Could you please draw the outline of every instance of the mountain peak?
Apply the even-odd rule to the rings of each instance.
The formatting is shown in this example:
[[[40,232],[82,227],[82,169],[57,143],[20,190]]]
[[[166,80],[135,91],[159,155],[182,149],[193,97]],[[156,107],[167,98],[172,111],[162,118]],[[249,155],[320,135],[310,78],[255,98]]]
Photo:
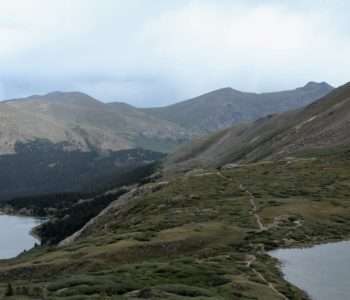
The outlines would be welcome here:
[[[59,97],[69,95],[75,95],[88,96],[88,95],[78,91],[71,91],[67,92],[59,91],[54,91],[50,92],[43,96],[55,96]]]
[[[302,88],[307,89],[322,88],[333,89],[333,87],[326,82],[320,82],[310,81]]]
[[[231,87],[225,87],[223,88],[217,89],[213,91],[206,93],[198,97],[204,96],[213,95],[229,95],[236,94],[240,94],[244,93]],[[198,98],[197,96],[196,98]]]
[[[81,104],[88,103],[101,104],[101,102],[90,96],[84,93],[75,91],[71,92],[54,91],[46,94],[40,95],[34,95],[23,98],[20,98],[4,100],[3,103],[22,103],[39,102],[58,103],[62,103]]]
[[[54,91],[40,97],[42,100],[51,102],[68,103],[77,105],[88,104],[86,103],[95,104],[101,104],[101,102],[90,96],[84,93],[75,91],[69,92]]]
[[[82,92],[76,91],[70,91],[66,92],[60,91],[53,91],[42,96],[40,97],[57,98],[74,98],[72,97],[87,98],[94,99],[94,98]]]

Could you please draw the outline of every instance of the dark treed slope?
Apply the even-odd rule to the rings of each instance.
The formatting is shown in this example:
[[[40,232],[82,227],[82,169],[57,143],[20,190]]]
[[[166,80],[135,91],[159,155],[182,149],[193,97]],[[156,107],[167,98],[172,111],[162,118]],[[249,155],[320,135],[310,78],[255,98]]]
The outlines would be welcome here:
[[[72,192],[82,192],[86,193],[95,192],[123,181],[123,177],[132,170],[136,168],[158,160],[164,157],[162,153],[141,149],[131,149],[116,151],[112,151],[104,154],[94,151],[84,152],[76,150],[72,151],[64,151],[65,143],[55,144],[51,143],[46,140],[37,140],[34,142],[16,144],[16,154],[8,154],[0,156],[0,201],[9,199],[14,197],[35,195],[51,193]]]
[[[147,109],[145,111],[152,114],[157,117],[170,121],[190,130],[197,133],[206,133],[229,127],[238,122],[251,121],[272,113],[276,113],[298,108],[306,105],[328,94],[333,88],[328,84],[324,82],[320,83],[310,82],[303,87],[292,90],[278,92],[257,94],[243,92],[229,88],[220,89],[192,99],[172,105],[166,107]]]
[[[41,244],[55,244],[78,231],[87,222],[98,214],[113,201],[136,186],[140,184],[144,184],[156,178],[153,174],[157,171],[159,163],[152,163],[130,168],[120,170],[109,176],[109,181],[105,181],[103,187],[103,192],[89,189],[82,189],[80,193],[69,193],[47,194],[39,196],[30,196],[12,199],[8,201],[0,202],[0,208],[4,213],[44,217],[49,218],[49,220],[35,229],[35,234],[40,237]],[[127,153],[128,149],[123,152]],[[96,181],[92,184],[96,185]],[[105,192],[106,188],[109,191]]]
[[[349,133],[350,127],[350,84],[346,84],[323,98],[309,105],[305,108],[266,117],[254,122],[233,127],[214,134],[209,137],[195,142],[188,146],[183,147],[168,159],[168,166],[179,168],[190,168],[194,166],[220,166],[227,163],[236,162],[250,162],[259,160],[290,156],[303,152],[318,152],[349,145],[350,141]]]

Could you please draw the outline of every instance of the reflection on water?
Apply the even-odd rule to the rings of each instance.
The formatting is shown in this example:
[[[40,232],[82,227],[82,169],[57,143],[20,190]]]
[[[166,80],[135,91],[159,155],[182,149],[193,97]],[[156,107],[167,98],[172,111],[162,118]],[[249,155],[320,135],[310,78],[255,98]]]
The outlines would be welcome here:
[[[315,300],[341,300],[350,299],[350,242],[340,242],[316,246],[304,249],[282,249],[270,252],[270,255],[280,260],[282,264],[282,270],[287,280],[296,286],[307,292],[310,297]]]
[[[39,243],[30,233],[31,229],[36,226],[40,224],[44,220],[28,217],[20,217],[16,216],[0,215],[0,259],[2,259],[14,257],[21,253],[24,250],[28,250],[33,247],[35,243]]]

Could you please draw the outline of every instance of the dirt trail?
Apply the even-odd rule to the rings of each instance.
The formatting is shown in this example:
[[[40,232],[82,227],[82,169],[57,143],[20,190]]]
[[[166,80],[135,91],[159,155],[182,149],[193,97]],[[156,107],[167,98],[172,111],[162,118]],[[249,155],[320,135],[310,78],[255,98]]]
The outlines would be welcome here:
[[[253,255],[249,255],[248,258],[247,263],[247,267],[251,269],[255,275],[261,279],[272,291],[280,297],[285,300],[289,300],[286,296],[277,290],[272,283],[267,280],[263,275],[252,266],[256,259],[257,258]],[[243,184],[240,184],[240,189],[246,193],[249,196],[249,200],[252,208],[251,211],[255,218],[260,231],[264,231],[269,229],[262,223],[260,216],[257,214],[258,209],[256,204],[254,195],[248,190],[245,188]]]
[[[255,218],[260,231],[264,231],[268,229],[267,228],[262,222],[260,217],[257,212],[257,206],[256,204],[254,195],[241,184],[240,187],[240,189],[246,193],[249,197],[249,200],[252,207],[252,209],[251,211]]]
[[[259,272],[254,268],[252,267],[250,267],[253,272],[264,282],[265,282],[270,289],[282,299],[286,300],[290,300],[286,296],[278,291],[271,282],[270,282]]]
[[[262,274],[253,267],[253,265],[256,260],[256,256],[252,255],[248,255],[248,258],[246,262],[246,266],[251,269],[254,274],[258,277],[277,295],[282,299],[285,300],[290,300],[286,296],[277,290],[272,283],[267,280]],[[239,188],[249,196],[249,201],[251,205],[251,213],[255,218],[260,232],[268,230],[268,226],[267,228],[262,222],[260,217],[258,213],[258,208],[255,200],[255,196],[247,189],[245,188],[243,184],[240,184]],[[221,177],[226,180],[232,181],[233,180],[229,177],[223,175],[221,171],[216,171],[218,172],[211,172],[203,173],[195,176],[205,176],[212,175],[216,174],[217,176]]]
[[[286,296],[277,290],[272,283],[267,280],[263,275],[252,266],[255,261],[256,261],[256,257],[253,255],[249,255],[246,263],[248,268],[250,268],[254,274],[262,280],[272,291],[280,297],[285,300],[290,300]]]

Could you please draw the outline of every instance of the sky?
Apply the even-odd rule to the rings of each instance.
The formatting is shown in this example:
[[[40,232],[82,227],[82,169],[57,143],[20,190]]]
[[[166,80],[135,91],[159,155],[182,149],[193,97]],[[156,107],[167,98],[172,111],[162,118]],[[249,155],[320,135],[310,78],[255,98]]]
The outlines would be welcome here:
[[[242,91],[261,92],[289,89],[304,85],[309,81],[326,81],[336,87],[350,80],[350,20],[348,16],[350,1],[333,1],[222,0],[24,0],[0,0],[0,100],[47,93],[53,91],[82,91],[104,102],[121,101],[140,107],[162,106],[193,97],[215,89],[229,86]]]

